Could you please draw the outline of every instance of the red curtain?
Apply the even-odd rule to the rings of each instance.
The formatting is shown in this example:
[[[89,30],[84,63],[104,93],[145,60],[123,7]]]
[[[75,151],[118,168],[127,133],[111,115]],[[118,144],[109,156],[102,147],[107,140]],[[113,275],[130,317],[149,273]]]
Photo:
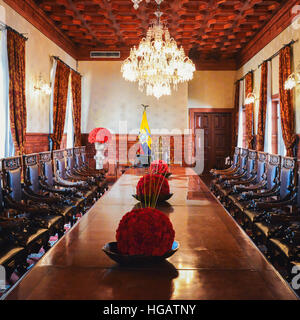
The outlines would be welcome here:
[[[279,82],[280,104],[280,112],[281,118],[282,134],[285,145],[287,152],[287,156],[293,156],[294,154],[293,149],[296,141],[295,128],[294,110],[293,105],[293,94],[292,90],[284,90],[284,84],[288,77],[291,73],[291,49],[288,45],[280,51],[279,64]]]
[[[81,146],[81,75],[78,73],[72,70],[71,73],[72,94],[73,102],[73,119],[75,138],[75,146]]]
[[[257,151],[264,151],[265,132],[266,118],[267,99],[268,71],[268,62],[265,61],[262,65],[261,70],[261,78],[260,95],[259,106],[258,119],[257,140]]]
[[[7,48],[8,54],[9,76],[9,98],[10,120],[11,131],[16,155],[20,155],[25,153],[26,125],[27,116],[26,111],[25,84],[25,43],[26,39],[12,30],[7,29]]]
[[[70,68],[63,63],[57,59],[57,65],[56,69],[55,78],[53,98],[53,134],[51,134],[51,138],[53,143],[53,150],[56,150],[60,148],[61,143],[64,130],[65,119],[66,113],[66,107],[68,91],[68,84],[69,80]]]
[[[238,135],[239,117],[239,107],[240,89],[240,82],[239,80],[236,84],[235,91],[234,109],[233,118],[233,126],[232,135],[233,133],[232,140],[232,153],[234,153],[235,148],[237,145],[238,139]]]
[[[246,121],[246,126],[247,148],[252,150],[253,146],[253,138],[254,140],[253,131],[253,120],[254,108],[254,104],[248,104],[250,105],[246,105],[245,115]],[[249,72],[245,77],[245,90],[246,98],[248,94],[253,92],[253,72]]]

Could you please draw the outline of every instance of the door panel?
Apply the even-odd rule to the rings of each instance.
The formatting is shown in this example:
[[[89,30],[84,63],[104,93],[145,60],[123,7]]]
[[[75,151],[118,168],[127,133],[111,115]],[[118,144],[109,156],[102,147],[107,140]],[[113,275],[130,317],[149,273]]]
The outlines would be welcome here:
[[[231,113],[218,113],[200,112],[195,114],[194,123],[195,125],[195,129],[204,129],[204,173],[208,173],[210,169],[214,168],[223,169],[225,166],[225,158],[230,155],[231,147],[231,129],[232,119]],[[200,143],[200,141],[195,141],[195,143]]]

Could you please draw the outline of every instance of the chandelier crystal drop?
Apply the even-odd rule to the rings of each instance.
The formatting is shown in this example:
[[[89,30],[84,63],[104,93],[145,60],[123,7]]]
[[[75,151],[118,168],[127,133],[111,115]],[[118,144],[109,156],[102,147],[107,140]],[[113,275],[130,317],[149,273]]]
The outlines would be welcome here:
[[[152,23],[147,32],[146,38],[142,39],[138,47],[131,48],[130,55],[122,64],[121,71],[125,80],[133,82],[138,82],[139,91],[145,91],[147,95],[153,95],[158,99],[164,95],[171,95],[171,89],[177,89],[178,84],[192,79],[195,66],[193,62],[185,55],[183,47],[179,49],[175,40],[171,38],[168,29],[160,20],[162,13],[159,11],[155,13],[158,19]]]

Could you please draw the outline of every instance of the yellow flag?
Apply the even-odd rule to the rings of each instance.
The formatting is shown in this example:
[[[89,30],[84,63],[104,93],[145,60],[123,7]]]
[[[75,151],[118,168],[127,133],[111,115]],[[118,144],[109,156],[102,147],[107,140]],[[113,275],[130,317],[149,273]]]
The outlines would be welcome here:
[[[151,145],[152,141],[151,138],[151,134],[147,119],[146,112],[146,110],[144,110],[141,124],[140,128],[139,139],[145,155],[150,155],[151,153]]]

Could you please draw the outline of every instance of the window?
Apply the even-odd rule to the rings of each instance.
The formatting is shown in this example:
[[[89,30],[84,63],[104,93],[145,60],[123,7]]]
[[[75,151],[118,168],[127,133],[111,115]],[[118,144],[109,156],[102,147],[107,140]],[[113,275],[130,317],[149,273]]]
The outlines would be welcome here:
[[[272,84],[272,65],[270,60],[268,63],[268,68],[267,97],[266,117],[265,130],[265,138],[264,151],[268,153],[272,153],[272,96],[271,92]]]
[[[67,142],[66,147],[69,148],[73,148],[74,146],[74,135],[73,116],[72,112],[73,104],[72,94],[71,85],[71,75],[69,79],[68,91],[67,104],[66,111],[66,115],[64,133],[68,134],[67,135]]]
[[[278,132],[278,154],[282,156],[285,156],[286,154],[286,150],[282,134],[281,119],[280,107],[280,103],[278,103],[277,106],[277,118],[278,124],[277,122]]]
[[[241,148],[242,146],[243,148],[243,143],[244,127],[244,106],[243,108],[244,100],[244,81],[240,81],[240,85],[239,104],[239,111],[238,130],[238,142],[237,146]]]
[[[8,157],[14,155],[14,148],[11,133],[10,127],[9,110],[9,71],[8,67],[7,46],[7,39],[6,34],[7,36],[6,30],[0,30],[0,115],[1,113],[0,122],[0,158]]]
[[[280,108],[279,95],[276,95],[272,97],[272,153],[274,154],[278,154],[284,156],[285,156],[286,152],[286,150],[282,135],[281,122],[280,112]]]

